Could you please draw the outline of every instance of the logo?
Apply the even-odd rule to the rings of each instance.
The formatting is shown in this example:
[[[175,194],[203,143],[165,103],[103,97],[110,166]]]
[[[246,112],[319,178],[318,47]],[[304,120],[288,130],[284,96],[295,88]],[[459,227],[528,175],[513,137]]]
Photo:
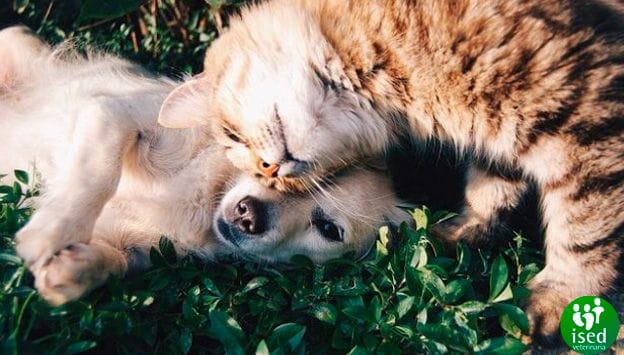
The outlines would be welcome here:
[[[582,354],[594,354],[605,351],[615,342],[619,329],[619,321],[617,313],[612,305],[602,298],[594,296],[584,296],[573,300],[564,310],[560,322],[560,328],[561,334],[566,344],[573,350]]]

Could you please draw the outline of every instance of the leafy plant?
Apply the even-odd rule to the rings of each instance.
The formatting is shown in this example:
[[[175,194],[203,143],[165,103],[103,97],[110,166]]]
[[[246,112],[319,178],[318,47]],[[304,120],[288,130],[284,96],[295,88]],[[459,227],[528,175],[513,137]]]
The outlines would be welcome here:
[[[152,268],[145,274],[124,280],[113,279],[85,299],[55,308],[47,306],[32,287],[32,278],[12,250],[12,235],[27,219],[31,211],[26,205],[34,193],[27,187],[28,177],[24,172],[15,171],[15,184],[0,186],[2,247],[1,251],[0,342],[2,353],[32,352],[75,353],[95,349],[108,352],[205,353],[217,351],[235,354],[285,354],[307,352],[364,354],[371,353],[519,353],[527,349],[518,338],[527,333],[528,321],[518,304],[527,294],[526,283],[538,270],[535,252],[525,247],[525,242],[518,234],[509,248],[493,252],[473,250],[461,243],[452,255],[446,254],[428,232],[428,226],[447,216],[443,213],[433,213],[425,208],[412,211],[417,226],[414,230],[404,223],[396,233],[382,227],[374,254],[358,264],[348,255],[318,267],[302,255],[293,258],[293,268],[285,270],[248,264],[228,265],[198,263],[190,257],[177,259],[174,244],[164,237],[151,252]]]

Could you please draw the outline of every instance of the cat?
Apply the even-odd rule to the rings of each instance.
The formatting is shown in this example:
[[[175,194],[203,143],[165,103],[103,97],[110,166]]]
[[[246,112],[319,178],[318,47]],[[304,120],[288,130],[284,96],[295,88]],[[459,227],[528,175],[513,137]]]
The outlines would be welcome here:
[[[222,150],[203,129],[173,130],[160,128],[156,122],[161,102],[177,83],[166,78],[149,75],[138,66],[116,57],[99,55],[82,58],[70,47],[53,50],[22,26],[0,31],[0,58],[3,65],[0,99],[0,129],[4,134],[0,171],[31,170],[33,164],[43,180],[40,196],[35,198],[33,216],[16,236],[16,249],[35,276],[35,286],[44,299],[55,305],[79,298],[103,283],[111,275],[119,276],[143,270],[149,265],[149,252],[163,234],[171,239],[180,255],[192,254],[203,260],[221,262],[236,257],[264,263],[288,263],[295,254],[305,254],[318,264],[352,251],[360,259],[374,246],[379,226],[398,223],[411,218],[396,206],[402,205],[391,189],[391,180],[379,169],[352,168],[310,194],[286,194],[267,188],[254,179],[243,175],[228,162]]]
[[[540,194],[543,222],[545,226],[546,266],[533,280],[527,308],[533,340],[547,345],[557,341],[560,312],[572,299],[585,294],[607,295],[620,292],[624,252],[624,5],[614,1],[584,0],[420,0],[319,0],[273,0],[245,8],[206,53],[204,73],[174,90],[161,107],[159,122],[166,127],[190,127],[208,123],[235,166],[281,190],[303,189],[364,158],[383,152],[399,135],[406,132],[422,142],[439,141],[473,157],[465,193],[465,206],[459,217],[434,227],[435,234],[450,241],[480,239],[519,202],[530,184],[534,182]]]

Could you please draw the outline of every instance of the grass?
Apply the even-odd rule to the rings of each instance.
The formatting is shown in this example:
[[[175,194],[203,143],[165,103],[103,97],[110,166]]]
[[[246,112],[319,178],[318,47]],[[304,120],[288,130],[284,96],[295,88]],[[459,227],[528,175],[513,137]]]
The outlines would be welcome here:
[[[176,259],[173,245],[165,237],[151,253],[153,265],[148,272],[132,278],[111,280],[103,287],[82,300],[59,307],[50,307],[42,301],[33,288],[33,278],[12,251],[15,231],[25,224],[32,212],[26,201],[35,194],[36,187],[24,172],[16,171],[16,184],[0,186],[0,354],[105,352],[178,354],[226,352],[235,354],[346,353],[519,353],[527,348],[518,340],[527,330],[528,322],[525,314],[518,306],[527,295],[526,283],[540,269],[541,255],[518,234],[505,248],[474,250],[460,244],[455,251],[444,250],[428,233],[429,226],[448,215],[423,208],[412,212],[417,228],[413,229],[404,224],[397,233],[381,229],[375,252],[365,262],[356,263],[348,255],[322,266],[315,266],[304,257],[293,258],[293,269],[281,270],[249,264],[227,265],[201,264],[191,258]],[[210,7],[200,1],[161,1],[137,7],[140,1],[119,1],[120,7],[100,6],[90,0],[60,2],[15,0],[11,7],[0,11],[33,28],[52,43],[70,39],[131,58],[156,71],[174,76],[200,70],[202,52],[216,36],[221,15],[237,6],[238,2],[209,1]]]

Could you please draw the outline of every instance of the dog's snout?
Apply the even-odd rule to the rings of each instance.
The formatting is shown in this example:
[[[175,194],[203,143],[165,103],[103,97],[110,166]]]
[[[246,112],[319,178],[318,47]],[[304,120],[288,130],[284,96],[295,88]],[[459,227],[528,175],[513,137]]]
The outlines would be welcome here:
[[[265,204],[256,198],[248,196],[239,201],[234,208],[233,214],[234,220],[232,224],[243,233],[247,234],[256,235],[264,233],[267,227],[267,209]]]

